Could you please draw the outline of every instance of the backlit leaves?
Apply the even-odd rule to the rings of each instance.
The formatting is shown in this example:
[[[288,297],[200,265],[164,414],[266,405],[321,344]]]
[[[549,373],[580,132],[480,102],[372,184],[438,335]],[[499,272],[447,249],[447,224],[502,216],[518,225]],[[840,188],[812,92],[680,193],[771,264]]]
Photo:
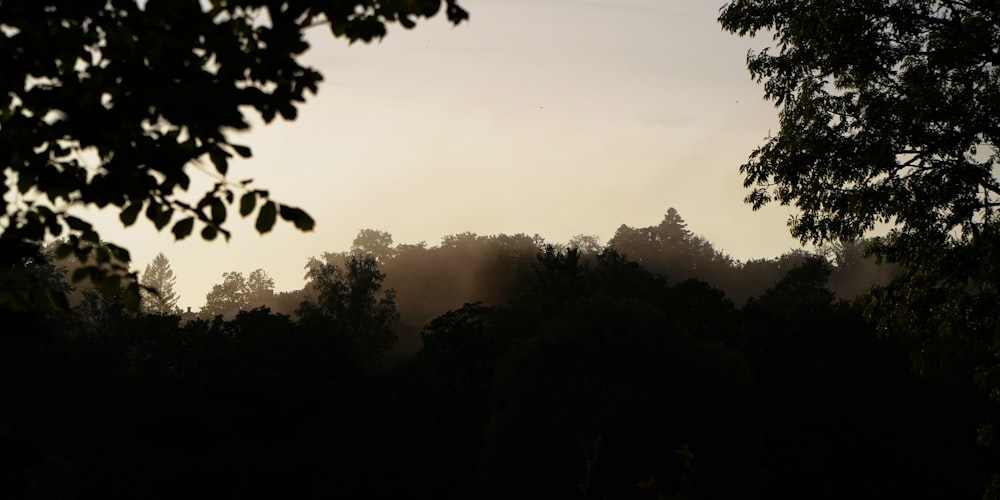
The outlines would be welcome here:
[[[299,230],[306,231],[311,231],[314,226],[314,220],[306,213],[303,210],[296,208],[283,205],[280,208],[280,215],[282,219],[293,223]]]
[[[143,202],[132,202],[120,213],[119,217],[122,223],[126,226],[130,226],[134,224],[143,206]]]
[[[172,229],[175,239],[182,240],[191,234],[194,224],[194,217],[187,217],[175,223]]]
[[[241,197],[240,204],[240,215],[245,217],[252,213],[256,205],[256,193],[252,191],[246,193]]]
[[[262,234],[269,232],[272,228],[276,221],[277,207],[273,201],[268,201],[259,210],[255,225],[256,230]]]
[[[142,213],[159,231],[169,226],[176,239],[189,237],[197,223],[205,240],[231,234],[224,227],[230,206],[240,194],[239,213],[246,218],[259,208],[255,226],[259,232],[271,231],[279,214],[301,230],[311,230],[315,223],[303,211],[268,200],[264,190],[248,191],[247,184],[226,181],[233,157],[250,158],[250,147],[229,142],[229,132],[249,128],[249,113],[257,113],[266,123],[278,116],[292,121],[309,93],[316,93],[323,76],[300,59],[308,47],[304,31],[311,26],[328,25],[334,36],[364,41],[381,38],[391,22],[413,27],[414,20],[433,16],[445,5],[447,18],[455,25],[469,16],[454,0],[434,0],[345,3],[314,0],[281,3],[279,10],[256,1],[196,2],[192,1],[106,2],[54,0],[45,2],[0,2],[0,51],[4,59],[0,79],[0,231],[3,241],[36,244],[69,228],[70,235],[94,244],[101,240],[95,229],[64,212],[44,211],[38,201],[60,202],[71,207],[117,207],[122,225],[133,226]],[[182,196],[191,185],[190,167],[210,163],[218,183],[195,204]],[[9,264],[29,256],[28,245],[12,244],[0,264]],[[20,197],[7,196],[14,189]]]

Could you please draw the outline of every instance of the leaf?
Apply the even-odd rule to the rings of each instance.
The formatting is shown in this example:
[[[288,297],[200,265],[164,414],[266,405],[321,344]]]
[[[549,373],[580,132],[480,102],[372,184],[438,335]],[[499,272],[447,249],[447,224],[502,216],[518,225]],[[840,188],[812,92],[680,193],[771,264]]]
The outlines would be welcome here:
[[[279,112],[285,120],[292,121],[296,119],[297,115],[297,109],[293,104],[289,103],[284,105],[279,108]]]
[[[92,250],[92,247],[83,247],[79,246],[81,242],[76,242],[76,246],[73,250],[75,257],[79,262],[84,263],[89,259],[89,256]]]
[[[230,145],[237,154],[243,158],[249,158],[252,156],[252,152],[250,148],[242,145],[230,144]]]
[[[306,212],[300,209],[283,205],[281,205],[280,210],[281,218],[287,221],[293,222],[297,229],[304,231],[310,231],[314,228],[315,222]]]
[[[91,243],[95,245],[100,245],[100,238],[97,232],[92,230],[85,230],[81,235],[81,240]]]
[[[256,205],[256,193],[252,191],[246,193],[241,197],[240,204],[240,215],[244,217],[252,213]]]
[[[181,240],[189,236],[193,229],[194,217],[188,217],[181,220],[174,224],[172,231],[176,240]]]
[[[79,231],[86,231],[92,229],[92,225],[78,218],[73,216],[68,215],[64,217],[64,219],[71,229]]]
[[[102,276],[100,285],[102,292],[107,296],[113,296],[117,292],[118,292],[121,286],[121,276],[113,274]]]
[[[231,155],[218,147],[211,150],[209,154],[210,159],[215,166],[217,171],[222,175],[226,175],[228,168],[228,159]]]
[[[207,241],[212,241],[218,236],[218,232],[215,226],[211,225],[207,225],[202,229],[201,234],[202,238]]]
[[[167,209],[159,214],[153,222],[157,230],[161,230],[167,225],[168,225],[172,217],[173,209]]]
[[[122,292],[122,304],[127,310],[134,311],[138,311],[140,307],[141,297],[138,283],[133,280]]]
[[[262,119],[267,123],[272,122],[274,118],[276,113],[273,107],[263,107],[259,109]]]
[[[157,230],[162,230],[170,221],[172,216],[173,210],[172,208],[168,208],[161,204],[153,201],[151,201],[145,212],[148,219],[153,222]]]
[[[111,254],[109,250],[104,246],[99,246],[96,250],[97,261],[100,263],[109,263],[111,260]]]
[[[59,260],[64,259],[68,257],[72,254],[74,249],[73,245],[66,243],[61,243],[55,250],[55,257]]]
[[[222,200],[217,198],[213,198],[210,204],[211,214],[211,221],[215,224],[219,224],[225,221],[227,213],[226,207]]]
[[[255,226],[259,233],[266,233],[270,231],[274,225],[276,220],[277,209],[276,204],[272,201],[267,201],[261,208],[258,214]]]
[[[72,282],[76,283],[80,282],[90,276],[92,270],[89,266],[86,266],[75,269],[72,274]]]
[[[119,216],[122,223],[126,226],[130,226],[134,224],[143,206],[143,202],[132,202],[129,206],[122,210]]]
[[[130,254],[127,249],[108,243],[104,244],[109,250],[115,259],[121,262],[131,262]]]

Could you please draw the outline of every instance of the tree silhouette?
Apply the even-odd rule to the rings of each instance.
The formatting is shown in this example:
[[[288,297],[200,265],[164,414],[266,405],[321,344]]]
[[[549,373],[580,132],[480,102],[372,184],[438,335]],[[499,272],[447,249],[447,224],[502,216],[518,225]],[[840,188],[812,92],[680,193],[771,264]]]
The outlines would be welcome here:
[[[380,271],[375,257],[369,254],[359,255],[352,254],[345,257],[344,267],[334,264],[317,262],[309,271],[310,285],[316,292],[316,297],[303,302],[297,312],[301,322],[309,328],[326,330],[333,335],[339,335],[350,340],[357,349],[356,355],[365,363],[378,362],[392,347],[396,337],[393,327],[398,318],[395,303],[395,290],[382,290],[382,285],[385,275]]]
[[[608,243],[608,247],[641,264],[649,270],[663,274],[673,282],[678,282],[694,277],[715,283],[718,277],[730,268],[731,262],[728,257],[720,253],[706,240],[687,229],[687,224],[675,209],[671,207],[657,226],[635,228],[622,224]]]
[[[378,263],[384,263],[396,255],[396,251],[393,247],[393,239],[390,233],[383,231],[371,229],[362,229],[353,240],[350,252],[355,253],[372,255]]]
[[[143,292],[142,310],[147,313],[156,314],[174,314],[180,311],[177,306],[179,298],[174,290],[176,279],[166,256],[160,251],[151,263],[147,265],[141,277],[141,283],[153,290]]]
[[[1000,320],[996,305],[1000,300],[1000,226],[1000,170],[1000,104],[997,75],[1000,7],[996,2],[916,0],[904,2],[884,0],[847,4],[838,0],[739,0],[725,4],[718,19],[725,30],[743,36],[767,35],[775,45],[748,55],[747,66],[753,79],[763,83],[765,96],[780,108],[778,133],[753,152],[741,169],[750,192],[746,199],[756,209],[773,202],[797,207],[801,213],[789,221],[792,234],[804,242],[849,241],[866,236],[882,223],[891,229],[867,248],[872,255],[902,268],[890,284],[873,289],[867,300],[869,314],[883,332],[908,339],[919,372],[954,380],[974,380],[995,400],[1000,401],[1000,350],[997,342]],[[1000,472],[991,487],[1000,496]]]
[[[578,250],[585,255],[595,255],[601,252],[603,248],[598,237],[595,235],[578,234],[570,239],[567,245],[568,248],[573,248]]]
[[[273,293],[274,282],[263,269],[257,269],[245,277],[242,273],[234,271],[223,273],[223,282],[213,286],[212,290],[206,295],[206,302],[201,311],[201,317],[211,318],[220,315],[235,314],[239,311],[249,310],[253,305],[258,304]]]
[[[300,59],[310,46],[303,35],[310,27],[325,26],[334,37],[366,42],[383,38],[392,22],[412,29],[417,19],[433,17],[444,5],[447,19],[456,25],[469,16],[454,0],[328,2],[319,0],[297,0],[288,2],[164,0],[102,2],[98,1],[54,0],[46,2],[5,2],[0,5],[0,52],[4,54],[0,93],[0,168],[5,173],[0,204],[0,264],[6,266],[32,254],[31,248],[50,236],[68,235],[67,244],[74,248],[102,240],[92,225],[63,207],[115,207],[124,226],[132,226],[142,213],[159,230],[169,227],[176,239],[188,238],[198,224],[206,241],[231,234],[224,226],[230,208],[237,203],[240,216],[256,215],[256,230],[268,233],[279,217],[308,232],[315,222],[303,210],[273,201],[266,190],[250,188],[249,181],[229,182],[229,158],[251,156],[250,147],[233,142],[230,132],[249,128],[247,113],[255,112],[268,124],[278,116],[292,121],[308,93],[316,93],[323,76]],[[191,185],[190,171],[195,163],[212,164],[214,185],[199,198],[184,198]],[[96,268],[90,279],[98,282],[108,274]],[[130,255],[120,248],[115,258],[127,262]],[[131,291],[138,297],[138,284]]]

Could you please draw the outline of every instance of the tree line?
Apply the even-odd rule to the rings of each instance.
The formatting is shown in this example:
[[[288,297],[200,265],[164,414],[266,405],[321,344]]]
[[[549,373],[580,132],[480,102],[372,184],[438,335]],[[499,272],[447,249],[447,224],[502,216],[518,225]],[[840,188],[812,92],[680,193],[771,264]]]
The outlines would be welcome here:
[[[0,483],[8,498],[174,497],[191,493],[230,497],[375,498],[415,495],[445,498],[733,498],[867,497],[970,498],[980,495],[996,459],[971,438],[994,406],[968,379],[956,374],[916,375],[908,347],[901,339],[878,336],[859,302],[837,297],[830,278],[850,266],[815,253],[765,261],[774,281],[741,303],[697,274],[719,261],[735,272],[748,266],[728,261],[688,230],[673,209],[657,227],[620,229],[606,246],[548,245],[538,237],[453,235],[437,247],[393,244],[387,232],[362,230],[350,251],[326,254],[308,263],[309,283],[292,313],[254,306],[229,316],[190,317],[149,307],[170,294],[149,294],[146,310],[129,311],[118,296],[87,290],[68,310],[52,302],[35,311],[5,312],[18,332],[3,336],[3,388],[13,409],[0,416],[5,472]],[[29,267],[60,287],[68,286],[57,262],[42,255]],[[675,279],[652,268],[658,264],[692,272]],[[647,252],[637,260],[623,250]],[[156,275],[156,259],[144,274]]]
[[[742,0],[725,3],[717,19],[724,30],[740,36],[768,35],[767,48],[747,54],[746,68],[779,110],[779,126],[740,168],[754,209],[773,203],[795,206],[792,235],[827,248],[836,265],[810,255],[791,255],[778,269],[768,261],[730,266],[697,238],[678,238],[675,217],[654,228],[619,228],[615,244],[591,254],[587,237],[579,247],[524,246],[525,236],[456,235],[434,248],[412,248],[387,261],[366,253],[321,257],[294,317],[260,308],[210,319],[141,312],[142,301],[170,295],[140,284],[126,248],[103,241],[92,225],[71,212],[76,207],[111,208],[126,227],[143,218],[180,239],[230,237],[225,223],[233,207],[265,234],[281,219],[306,232],[315,226],[307,212],[271,199],[267,190],[227,179],[230,158],[253,153],[229,133],[249,127],[245,113],[290,120],[323,76],[303,63],[306,30],[320,25],[350,42],[380,40],[392,23],[409,28],[441,11],[455,25],[469,16],[454,0],[326,2],[52,0],[0,3],[0,178],[0,313],[8,326],[0,336],[5,404],[0,421],[4,497],[182,496],[195,485],[214,496],[397,496],[417,491],[446,496],[632,497],[833,496],[1000,497],[995,424],[1000,397],[997,232],[1000,9],[995,2],[972,0]],[[383,289],[391,263],[465,253],[473,243],[489,250],[474,276],[491,279],[488,301],[402,310],[407,292]],[[851,304],[836,297],[867,285],[845,273],[861,253],[886,264],[876,285]],[[418,329],[421,340],[412,354],[386,364],[387,320]],[[212,165],[214,186],[196,200],[184,199],[193,164]],[[69,285],[42,245],[63,237],[52,254],[77,260]],[[247,278],[228,274],[218,295],[247,295]],[[769,277],[771,285],[748,287],[732,270]],[[448,283],[467,291],[471,284],[456,273]],[[678,248],[701,259],[664,258]],[[221,302],[220,309],[241,309],[243,302]],[[879,224],[889,233],[865,240]]]

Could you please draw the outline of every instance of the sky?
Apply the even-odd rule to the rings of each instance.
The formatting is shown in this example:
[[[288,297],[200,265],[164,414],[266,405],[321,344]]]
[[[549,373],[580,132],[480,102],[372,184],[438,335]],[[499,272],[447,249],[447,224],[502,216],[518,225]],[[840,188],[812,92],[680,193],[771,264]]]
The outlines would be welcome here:
[[[325,28],[312,28],[307,36],[312,46],[303,59],[325,76],[317,94],[306,101],[294,122],[255,123],[250,131],[231,135],[234,141],[252,147],[253,157],[230,164],[230,180],[253,179],[253,186],[269,190],[274,200],[305,209],[316,221],[316,230],[304,234],[285,223],[263,236],[253,231],[253,221],[230,211],[231,241],[203,242],[193,237],[176,243],[168,229],[159,233],[145,220],[123,231],[116,213],[91,213],[104,238],[131,250],[134,270],[141,272],[159,251],[166,255],[175,274],[180,307],[197,310],[224,272],[263,269],[275,280],[277,292],[301,289],[308,258],[348,249],[359,230],[368,228],[391,232],[396,243],[437,245],[443,236],[469,231],[482,235],[536,233],[551,242],[564,243],[577,234],[597,235],[604,244],[621,224],[637,227],[656,225],[673,206],[692,230],[735,259],[770,258],[800,246],[788,233],[789,208],[774,206],[754,212],[743,200],[747,193],[738,168],[777,126],[777,110],[745,69],[746,52],[768,41],[743,39],[723,31],[716,21],[722,2],[679,0],[463,0],[471,20],[452,27],[441,14],[409,31],[394,25],[384,40],[368,45],[334,39]],[[202,188],[211,185],[209,175],[195,174]],[[201,190],[180,197],[197,201]]]

